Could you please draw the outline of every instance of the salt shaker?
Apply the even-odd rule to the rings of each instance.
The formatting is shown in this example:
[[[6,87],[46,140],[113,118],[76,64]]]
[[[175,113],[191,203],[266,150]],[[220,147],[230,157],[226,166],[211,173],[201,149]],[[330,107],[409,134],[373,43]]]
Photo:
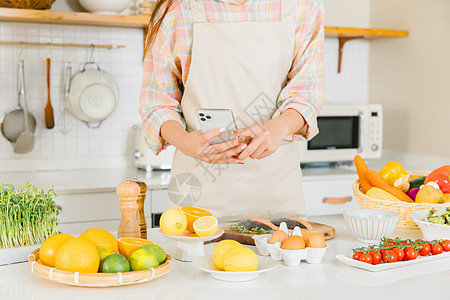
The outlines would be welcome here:
[[[140,191],[140,186],[135,182],[131,182],[129,178],[127,178],[126,181],[118,185],[116,192],[119,198],[120,202],[119,207],[121,211],[121,221],[118,230],[117,238],[124,237],[133,237],[140,238],[140,229],[137,220],[138,206],[137,202]]]
[[[147,186],[144,182],[140,181],[137,180],[137,176],[133,177],[133,182],[135,182],[139,185],[140,189],[140,193],[139,193],[137,202],[138,206],[137,221],[139,225],[140,231],[140,238],[145,239],[147,239],[147,226],[144,211],[144,204],[146,197]]]

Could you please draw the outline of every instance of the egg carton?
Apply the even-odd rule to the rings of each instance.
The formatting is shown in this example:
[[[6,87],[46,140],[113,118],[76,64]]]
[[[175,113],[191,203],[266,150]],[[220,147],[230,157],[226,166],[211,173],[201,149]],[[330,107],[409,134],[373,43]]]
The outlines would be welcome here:
[[[265,256],[270,256],[273,260],[282,261],[288,266],[298,266],[302,260],[312,264],[317,264],[321,262],[325,254],[328,247],[320,248],[316,248],[306,247],[305,249],[293,250],[286,250],[281,248],[281,242],[277,242],[273,244],[269,244],[268,240],[269,241],[271,234],[265,234],[261,235],[256,235],[252,236],[253,239],[260,255]],[[296,226],[290,236],[296,235],[302,237],[302,235],[300,227]],[[286,223],[282,222],[280,225],[279,229],[285,232],[289,235],[288,229]]]

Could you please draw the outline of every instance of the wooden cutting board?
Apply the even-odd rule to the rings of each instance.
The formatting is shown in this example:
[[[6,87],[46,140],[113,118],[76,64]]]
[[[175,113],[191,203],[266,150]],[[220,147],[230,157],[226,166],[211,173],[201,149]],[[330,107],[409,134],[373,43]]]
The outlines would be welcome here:
[[[219,242],[219,241],[228,239],[235,240],[243,244],[251,245],[255,245],[254,241],[251,237],[255,234],[242,233],[232,229],[230,229],[230,226],[220,227],[225,231],[222,236],[214,240],[207,242],[208,243]],[[309,222],[313,226],[313,230],[309,231],[309,233],[323,233],[325,239],[332,239],[335,235],[335,228],[331,226],[319,223]],[[288,230],[291,231],[293,230]]]

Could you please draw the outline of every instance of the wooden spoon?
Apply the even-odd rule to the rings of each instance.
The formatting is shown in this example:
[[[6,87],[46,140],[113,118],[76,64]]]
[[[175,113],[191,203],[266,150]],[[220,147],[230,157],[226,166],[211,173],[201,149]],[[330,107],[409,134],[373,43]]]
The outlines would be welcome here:
[[[47,129],[52,129],[54,126],[54,115],[50,97],[50,71],[51,59],[47,57],[46,61],[47,69],[47,95],[48,95],[47,99],[47,103],[45,109],[45,124]]]

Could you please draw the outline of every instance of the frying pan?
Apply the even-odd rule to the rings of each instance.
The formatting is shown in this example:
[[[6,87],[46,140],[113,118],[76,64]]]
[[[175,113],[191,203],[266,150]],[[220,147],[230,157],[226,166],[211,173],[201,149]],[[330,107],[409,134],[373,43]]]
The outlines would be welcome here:
[[[25,101],[25,83],[23,67],[24,63],[22,59],[19,63],[18,72],[18,105],[14,108],[10,110],[2,117],[1,124],[1,131],[3,136],[14,146],[18,138],[25,130],[25,113],[20,101]],[[28,120],[28,126],[30,131],[34,134],[36,127],[36,120],[33,114],[29,111],[27,112]]]

